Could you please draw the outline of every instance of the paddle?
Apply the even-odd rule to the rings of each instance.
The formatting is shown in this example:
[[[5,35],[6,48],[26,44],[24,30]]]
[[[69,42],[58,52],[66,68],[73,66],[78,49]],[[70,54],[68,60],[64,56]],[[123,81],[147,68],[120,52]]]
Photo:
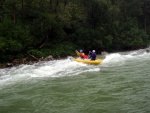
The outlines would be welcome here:
[[[76,49],[75,51],[78,57],[79,55],[80,57],[80,54]]]

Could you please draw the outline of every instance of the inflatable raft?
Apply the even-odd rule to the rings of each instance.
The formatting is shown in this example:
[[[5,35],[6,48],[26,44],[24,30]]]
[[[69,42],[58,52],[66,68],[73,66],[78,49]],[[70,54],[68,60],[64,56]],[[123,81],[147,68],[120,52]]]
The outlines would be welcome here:
[[[79,62],[87,64],[97,65],[102,63],[103,61],[103,59],[99,59],[93,60],[87,59],[73,58],[73,60]],[[79,57],[80,55],[80,54],[76,49],[76,53]]]
[[[102,63],[103,60],[101,59],[94,60],[86,59],[73,58],[73,60],[79,62],[87,64],[97,65]]]

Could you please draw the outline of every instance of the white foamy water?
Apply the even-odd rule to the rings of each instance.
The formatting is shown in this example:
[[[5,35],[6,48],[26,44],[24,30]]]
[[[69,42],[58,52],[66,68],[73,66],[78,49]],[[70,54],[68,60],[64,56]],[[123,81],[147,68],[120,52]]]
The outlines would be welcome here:
[[[129,62],[135,60],[149,59],[150,55],[150,53],[145,52],[145,50],[137,50],[139,51],[135,51],[120,53],[112,53],[107,55],[104,60],[102,64],[96,66],[90,65],[85,64],[72,61],[68,58],[63,60],[58,60],[45,62],[41,62],[31,65],[22,65],[15,67],[3,69],[0,69],[0,85],[8,84],[12,84],[12,83],[24,81],[33,78],[38,78],[53,77],[57,77],[72,76],[77,75],[83,73],[89,72],[93,72],[100,71],[101,69],[101,67],[108,67],[119,66],[123,65],[127,62]]]
[[[149,110],[150,101],[149,103],[150,94],[149,96],[150,76],[150,53],[146,53],[144,49],[142,50],[125,52],[111,53],[106,56],[102,64],[98,65],[88,65],[80,63],[73,61],[68,58],[62,60],[58,60],[45,62],[41,62],[31,65],[22,65],[10,68],[0,69],[0,113],[21,113],[25,112],[48,113],[54,112],[57,113],[61,112],[66,113],[74,112],[75,113],[81,112],[85,113],[90,112],[99,112],[97,111],[112,113],[110,112],[119,113],[126,113],[130,112],[143,113],[147,113]],[[97,56],[98,58],[104,56]]]
[[[63,60],[58,60],[45,62],[41,62],[31,65],[22,65],[15,67],[3,69],[0,69],[0,85],[11,84],[18,82],[25,81],[32,78],[37,78],[54,77],[60,77],[76,75],[81,74],[79,73],[99,71],[99,68],[96,68],[92,66],[81,63],[76,62],[69,59],[65,59]]]

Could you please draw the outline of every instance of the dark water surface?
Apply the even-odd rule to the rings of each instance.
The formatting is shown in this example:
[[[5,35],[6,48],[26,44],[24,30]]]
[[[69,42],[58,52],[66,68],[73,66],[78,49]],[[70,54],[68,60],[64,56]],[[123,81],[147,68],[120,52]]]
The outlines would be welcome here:
[[[0,113],[149,113],[150,111],[150,53],[146,53],[145,50],[140,50],[136,51],[133,51],[121,53],[116,53],[110,54],[106,56],[104,62],[100,65],[95,66],[78,63],[69,59],[53,61],[46,62],[42,62],[32,65],[22,65],[8,69],[0,69]]]

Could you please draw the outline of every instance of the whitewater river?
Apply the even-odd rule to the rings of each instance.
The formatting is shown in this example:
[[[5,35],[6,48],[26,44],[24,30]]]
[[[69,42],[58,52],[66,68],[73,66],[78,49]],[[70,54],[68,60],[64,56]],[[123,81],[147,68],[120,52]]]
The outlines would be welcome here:
[[[136,50],[138,51],[133,51],[117,53],[113,53],[106,55],[104,60],[102,64],[96,66],[79,63],[72,61],[68,58],[61,60],[52,61],[44,62],[40,62],[33,65],[22,65],[15,67],[3,69],[0,69],[0,113],[150,113],[150,53],[146,53],[145,50]]]

